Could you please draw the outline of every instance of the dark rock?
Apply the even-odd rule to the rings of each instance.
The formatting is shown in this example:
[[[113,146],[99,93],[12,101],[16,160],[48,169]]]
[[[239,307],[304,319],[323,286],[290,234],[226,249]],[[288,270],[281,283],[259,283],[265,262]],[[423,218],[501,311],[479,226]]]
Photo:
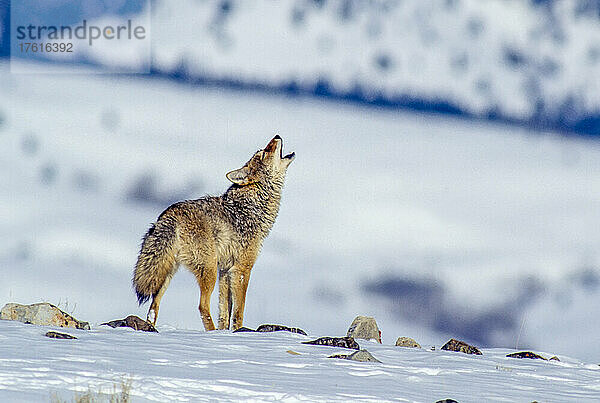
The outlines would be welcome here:
[[[256,330],[256,332],[265,332],[286,331],[296,333],[304,335],[308,335],[301,329],[297,328],[293,328],[281,325],[264,324],[259,326]]]
[[[64,312],[52,304],[46,303],[40,303],[28,305],[24,305],[13,303],[9,303],[4,306],[0,312],[0,319],[5,320],[13,320],[22,322],[28,324],[47,326],[67,327],[86,330],[90,329],[89,323],[77,320],[70,315]]]
[[[517,358],[538,359],[547,360],[547,359],[535,353],[528,351],[521,351],[523,352],[518,352],[509,354],[505,357],[513,358]]]
[[[556,361],[560,362],[561,360],[556,356],[551,357],[549,360],[552,361]]]
[[[349,328],[347,332],[347,337],[359,338],[369,340],[375,340],[381,343],[381,333],[374,318],[370,317],[362,316],[357,316],[353,321]]]
[[[441,347],[442,350],[451,351],[462,352],[468,354],[482,355],[481,351],[476,347],[470,345],[464,342],[454,339],[450,339],[445,345]]]
[[[395,345],[401,347],[417,348],[421,348],[420,344],[415,341],[414,339],[407,337],[399,337],[396,342]]]
[[[459,402],[453,399],[443,399],[436,402],[437,403],[459,403]]]
[[[320,345],[346,348],[358,350],[361,348],[356,341],[351,337],[322,337],[315,340],[310,341],[302,342],[303,344]]]
[[[151,332],[158,332],[153,325],[137,316],[131,315],[124,319],[116,320],[109,322],[100,324],[103,325],[107,325],[113,328],[120,327],[129,327],[135,330]]]
[[[50,331],[45,334],[46,337],[57,339],[76,339],[78,338],[71,335],[68,334],[51,331]]]
[[[332,355],[327,357],[327,358],[340,359],[348,359],[349,354],[336,354]]]
[[[246,327],[241,327],[233,331],[233,333],[244,332],[255,332],[257,331]]]

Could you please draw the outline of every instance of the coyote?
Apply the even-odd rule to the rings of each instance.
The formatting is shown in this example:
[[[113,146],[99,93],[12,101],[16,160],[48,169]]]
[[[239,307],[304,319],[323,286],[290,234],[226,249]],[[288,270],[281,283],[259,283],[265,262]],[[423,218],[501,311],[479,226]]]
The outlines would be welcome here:
[[[263,241],[273,225],[278,212],[286,170],[295,157],[295,153],[282,156],[282,138],[277,134],[263,150],[258,150],[242,168],[229,172],[226,176],[233,184],[222,196],[214,197],[207,196],[196,200],[188,200],[173,204],[160,214],[156,223],[152,224],[143,239],[133,277],[133,285],[140,305],[153,298],[146,318],[149,323],[156,324],[161,299],[180,264],[186,266],[196,277],[200,290],[199,311],[206,331],[215,329],[210,312],[210,299],[218,274],[219,280],[219,329],[229,329],[231,316],[231,327],[236,329],[242,326],[246,293],[251,270],[258,255]]]

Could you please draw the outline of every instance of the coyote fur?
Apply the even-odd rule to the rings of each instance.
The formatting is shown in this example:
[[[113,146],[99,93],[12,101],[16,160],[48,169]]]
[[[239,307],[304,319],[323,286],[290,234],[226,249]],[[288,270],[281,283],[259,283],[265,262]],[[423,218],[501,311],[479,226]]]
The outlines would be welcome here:
[[[227,173],[227,178],[233,183],[223,195],[216,197],[207,196],[196,200],[188,200],[173,204],[160,214],[156,223],[152,224],[144,237],[133,275],[133,285],[140,305],[152,298],[147,318],[148,323],[156,324],[160,302],[173,276],[180,265],[187,267],[195,276],[200,289],[199,311],[206,331],[215,329],[210,312],[210,298],[218,276],[219,280],[219,308],[218,329],[229,329],[231,316],[231,328],[236,329],[242,327],[246,293],[251,270],[258,255],[263,241],[272,227],[278,213],[286,170],[295,157],[294,153],[282,156],[282,140],[277,134],[263,150],[258,150],[242,168]]]

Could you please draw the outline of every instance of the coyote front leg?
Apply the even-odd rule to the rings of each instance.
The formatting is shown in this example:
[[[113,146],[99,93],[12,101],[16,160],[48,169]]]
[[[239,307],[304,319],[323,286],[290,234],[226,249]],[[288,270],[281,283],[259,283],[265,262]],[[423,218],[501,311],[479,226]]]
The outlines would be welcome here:
[[[229,329],[231,312],[232,308],[231,287],[231,270],[219,270],[219,310],[218,329],[222,330],[225,329]]]
[[[229,277],[230,283],[231,297],[233,301],[232,324],[233,331],[243,326],[243,320],[246,295],[251,271],[258,254],[258,248],[255,249],[252,249],[235,264],[230,271]]]
[[[236,270],[231,274],[232,294],[233,303],[232,326],[234,330],[243,326],[243,320],[246,296],[250,274],[252,267],[247,268]]]

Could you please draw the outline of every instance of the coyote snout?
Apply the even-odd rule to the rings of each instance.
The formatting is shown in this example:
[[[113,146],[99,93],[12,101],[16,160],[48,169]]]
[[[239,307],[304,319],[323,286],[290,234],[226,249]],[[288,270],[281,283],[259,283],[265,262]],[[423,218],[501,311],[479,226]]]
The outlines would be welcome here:
[[[242,326],[246,292],[251,270],[258,255],[263,241],[268,234],[277,216],[286,170],[295,157],[294,153],[283,156],[283,141],[277,134],[263,150],[258,150],[242,168],[229,172],[226,176],[234,184],[220,197],[207,197],[175,203],[160,214],[156,223],[152,224],[144,237],[134,272],[133,283],[140,305],[153,297],[147,319],[151,323],[156,324],[160,301],[179,265],[184,265],[195,275],[200,289],[199,311],[206,331],[215,329],[210,312],[210,298],[218,275],[219,281],[219,329],[229,329],[230,317],[233,313],[231,324],[234,330]]]

